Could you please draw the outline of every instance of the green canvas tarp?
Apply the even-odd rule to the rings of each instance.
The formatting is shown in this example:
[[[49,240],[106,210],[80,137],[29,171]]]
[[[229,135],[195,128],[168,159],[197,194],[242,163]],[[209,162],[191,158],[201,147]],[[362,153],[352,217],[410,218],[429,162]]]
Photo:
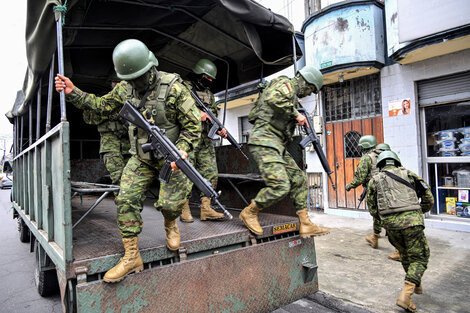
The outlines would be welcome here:
[[[149,0],[141,1],[119,0],[69,0],[65,3],[67,10],[62,14],[64,20],[63,29],[64,64],[65,73],[80,87],[89,91],[99,90],[109,86],[109,79],[113,76],[112,51],[120,41],[130,38],[135,38],[144,42],[158,57],[160,70],[179,73],[184,78],[199,58],[208,58],[218,66],[218,72],[215,91],[223,90],[277,72],[293,63],[293,26],[287,19],[250,0],[187,0],[173,1]],[[10,117],[23,115],[36,96],[36,92],[40,79],[46,94],[50,63],[57,46],[56,21],[61,13],[58,9],[62,2],[55,0],[40,1],[28,0],[26,34],[28,66],[22,91],[10,113]],[[300,48],[296,43],[296,54],[299,59],[302,53]]]

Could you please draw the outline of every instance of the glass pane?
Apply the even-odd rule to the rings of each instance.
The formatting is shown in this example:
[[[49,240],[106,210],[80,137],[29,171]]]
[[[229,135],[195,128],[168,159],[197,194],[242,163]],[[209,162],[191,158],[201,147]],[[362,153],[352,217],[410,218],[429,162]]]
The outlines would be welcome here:
[[[428,154],[429,157],[464,156],[470,156],[470,102],[463,102],[429,107],[425,109],[426,131],[426,139]]]

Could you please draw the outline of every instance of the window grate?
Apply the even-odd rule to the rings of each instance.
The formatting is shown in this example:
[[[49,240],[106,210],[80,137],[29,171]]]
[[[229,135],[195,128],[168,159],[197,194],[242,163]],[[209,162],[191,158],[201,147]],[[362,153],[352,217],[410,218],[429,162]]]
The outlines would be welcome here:
[[[325,108],[325,122],[352,120],[381,116],[382,112],[381,103],[381,99],[380,78],[379,73],[345,81],[341,83],[329,85],[323,88],[323,101]]]
[[[361,151],[358,145],[360,139],[362,135],[356,131],[348,131],[344,136],[344,152],[345,158],[360,158],[362,155]]]

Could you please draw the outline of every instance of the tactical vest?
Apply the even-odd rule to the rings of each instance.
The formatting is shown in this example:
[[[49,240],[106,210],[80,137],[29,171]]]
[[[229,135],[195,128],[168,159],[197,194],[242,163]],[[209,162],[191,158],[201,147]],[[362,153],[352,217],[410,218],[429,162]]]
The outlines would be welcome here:
[[[184,81],[184,85],[190,90],[194,90],[198,97],[205,105],[207,107],[211,110],[216,117],[218,116],[218,112],[217,108],[213,108],[212,105],[214,98],[213,94],[212,93],[209,89],[206,89],[202,91],[197,90],[197,88],[193,88],[194,84],[190,81]],[[201,123],[202,133],[207,134],[208,134],[210,130],[210,126],[206,123]]]
[[[179,79],[178,75],[166,73],[159,71],[160,76],[156,86],[148,97],[143,107],[138,110],[152,123],[162,129],[165,129],[167,138],[168,137],[174,144],[180,135],[180,126],[174,118],[169,120],[167,119],[166,110],[166,100],[173,84]],[[152,160],[151,152],[144,153],[141,146],[149,141],[149,136],[145,131],[131,124],[129,127],[129,137],[131,146],[130,150],[131,154],[137,154],[142,160]],[[128,85],[127,92],[127,99],[137,108],[142,101],[135,96],[136,92],[130,85]]]
[[[369,156],[372,162],[371,165],[371,171],[369,172],[367,177],[366,180],[367,181],[366,185],[367,187],[367,184],[373,176],[380,172],[378,166],[377,168],[377,163],[378,155],[381,153],[374,149],[367,154],[367,156]]]
[[[407,211],[419,210],[421,209],[418,197],[415,191],[409,187],[401,183],[382,172],[380,172],[373,178],[377,184],[377,203],[380,216]],[[404,179],[404,180],[409,181],[407,170],[402,167],[400,168],[395,168],[388,170],[390,172]]]
[[[284,134],[286,139],[291,139],[295,129],[295,124],[291,116],[286,116],[285,112],[279,112],[270,102],[265,100],[267,92],[271,88],[281,88],[286,83],[291,81],[287,76],[280,76],[269,83],[259,87],[262,91],[258,99],[249,114],[248,121],[253,124],[259,119],[265,121]],[[297,108],[297,103],[295,95],[294,98],[294,107]]]

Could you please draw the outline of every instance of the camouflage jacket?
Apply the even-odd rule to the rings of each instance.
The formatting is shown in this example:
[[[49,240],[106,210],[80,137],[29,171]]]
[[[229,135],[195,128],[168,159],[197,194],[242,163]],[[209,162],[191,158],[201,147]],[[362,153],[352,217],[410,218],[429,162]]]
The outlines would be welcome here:
[[[354,178],[349,184],[351,188],[355,188],[360,185],[366,187],[368,183],[371,178],[371,174],[374,166],[372,162],[371,157],[367,154],[374,153],[378,156],[383,150],[372,149],[366,152],[361,158],[354,173]]]
[[[371,215],[375,218],[382,221],[384,229],[403,229],[414,226],[424,226],[424,218],[423,214],[430,211],[434,203],[434,199],[431,191],[428,185],[424,181],[423,179],[411,171],[408,170],[408,179],[413,186],[416,186],[419,181],[424,182],[428,188],[425,193],[421,198],[421,210],[407,211],[398,213],[394,213],[383,216],[380,216],[377,204],[377,174],[369,181],[368,186],[367,200],[366,198],[368,208]],[[385,166],[383,170],[394,168],[394,166]]]
[[[268,86],[263,91],[259,99],[250,113],[250,122],[254,122],[254,126],[249,137],[248,144],[269,147],[276,149],[282,154],[284,152],[285,146],[291,139],[296,123],[296,118],[299,113],[297,110],[298,104],[296,95],[296,91],[298,87],[297,79],[293,78],[291,79],[285,76],[281,76],[270,82]]]
[[[180,133],[175,145],[180,149],[189,153],[199,141],[201,130],[200,115],[194,103],[189,107],[182,105],[191,96],[189,91],[179,79],[173,84],[166,100],[166,115],[168,120],[172,120],[180,125]],[[67,101],[72,102],[76,107],[84,109],[90,109],[104,116],[111,116],[120,110],[127,99],[128,89],[132,87],[126,82],[122,81],[115,86],[109,93],[101,97],[87,93],[75,87],[71,93],[66,97]]]

